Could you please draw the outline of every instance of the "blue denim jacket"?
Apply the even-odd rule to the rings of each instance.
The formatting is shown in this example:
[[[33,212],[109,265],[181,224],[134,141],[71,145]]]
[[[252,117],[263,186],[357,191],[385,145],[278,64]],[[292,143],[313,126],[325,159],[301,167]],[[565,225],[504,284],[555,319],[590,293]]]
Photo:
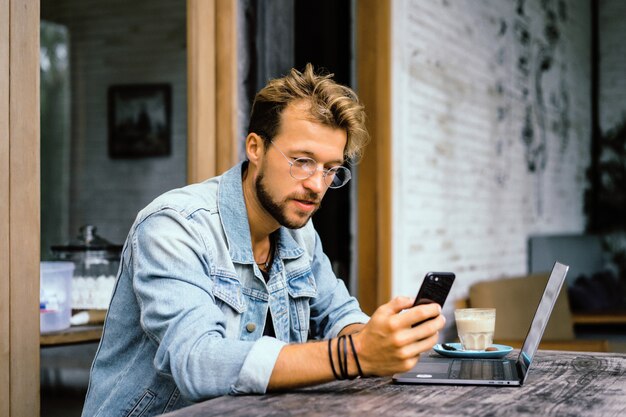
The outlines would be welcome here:
[[[201,400],[226,394],[264,393],[280,350],[285,344],[306,342],[308,338],[332,338],[350,323],[365,323],[368,319],[341,280],[336,279],[311,221],[300,230],[279,228],[275,256],[267,285],[254,261],[241,179],[245,163],[241,163],[221,176],[163,194],[138,214],[125,243],[116,286],[106,320],[102,338],[92,368],[83,416],[149,416],[161,414]],[[276,338],[262,336],[268,307],[271,312]]]

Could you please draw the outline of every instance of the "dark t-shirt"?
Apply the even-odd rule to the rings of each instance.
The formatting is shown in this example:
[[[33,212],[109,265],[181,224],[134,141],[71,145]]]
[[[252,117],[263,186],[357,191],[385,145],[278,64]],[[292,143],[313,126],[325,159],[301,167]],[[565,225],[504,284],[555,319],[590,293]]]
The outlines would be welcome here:
[[[265,336],[275,337],[275,332],[271,315],[271,313],[268,305],[268,310],[264,329],[263,334]],[[261,269],[261,272],[266,282],[267,283],[269,279],[269,274]]]

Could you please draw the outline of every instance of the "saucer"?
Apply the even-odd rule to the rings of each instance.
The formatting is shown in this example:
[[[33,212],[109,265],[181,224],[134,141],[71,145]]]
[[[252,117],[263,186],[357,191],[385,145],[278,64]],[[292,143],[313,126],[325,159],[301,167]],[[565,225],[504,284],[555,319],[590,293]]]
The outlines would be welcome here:
[[[446,344],[457,349],[456,351],[447,350],[442,347],[441,344],[437,344],[432,348],[440,355],[448,357],[461,358],[503,358],[514,349],[509,346],[497,344],[490,345],[490,347],[494,347],[498,350],[491,351],[462,350],[462,345],[459,343],[448,343]]]

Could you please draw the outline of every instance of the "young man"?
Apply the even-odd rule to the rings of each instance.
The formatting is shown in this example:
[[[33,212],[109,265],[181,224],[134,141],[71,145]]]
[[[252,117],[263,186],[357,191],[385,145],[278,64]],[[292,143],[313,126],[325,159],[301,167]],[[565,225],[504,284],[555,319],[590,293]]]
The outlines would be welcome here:
[[[369,319],[334,274],[310,219],[328,189],[342,187],[350,178],[350,172],[343,165],[347,158],[357,159],[368,139],[363,108],[354,93],[326,76],[316,75],[309,64],[303,73],[294,70],[283,78],[271,81],[255,98],[245,150],[248,160],[234,167],[221,176],[163,194],[138,214],[125,243],[118,280],[94,363],[83,416],[157,415],[201,400],[225,394],[258,393],[315,384],[358,375],[388,375],[410,369],[416,362],[420,353],[432,348],[445,321],[437,304],[413,307],[411,298],[396,298],[379,308]]]

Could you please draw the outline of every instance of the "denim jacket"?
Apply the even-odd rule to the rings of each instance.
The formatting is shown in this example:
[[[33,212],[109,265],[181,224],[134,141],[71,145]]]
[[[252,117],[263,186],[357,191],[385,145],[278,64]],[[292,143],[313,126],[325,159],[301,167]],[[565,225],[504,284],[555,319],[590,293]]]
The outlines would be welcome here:
[[[83,416],[151,416],[167,412],[201,400],[227,394],[265,393],[271,373],[281,349],[285,344],[306,342],[308,338],[334,338],[347,324],[367,322],[368,318],[340,280],[333,274],[329,260],[323,253],[319,237],[310,221],[303,229],[293,230],[281,227],[277,234],[275,260],[271,267],[267,284],[254,260],[242,187],[242,173],[246,166],[244,161],[221,176],[165,193],[156,199],[138,214],[125,243],[115,289],[104,326],[103,335],[92,367]],[[268,307],[271,311],[276,337],[262,336]]]

